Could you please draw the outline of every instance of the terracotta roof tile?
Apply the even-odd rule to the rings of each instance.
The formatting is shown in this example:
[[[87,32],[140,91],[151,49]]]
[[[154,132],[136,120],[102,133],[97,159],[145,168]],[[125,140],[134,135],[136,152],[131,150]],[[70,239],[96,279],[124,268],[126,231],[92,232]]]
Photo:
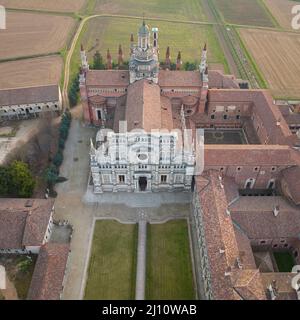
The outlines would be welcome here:
[[[59,300],[61,294],[63,290],[63,282],[70,249],[69,244],[47,243],[40,250],[34,271],[32,279],[27,298],[29,300]]]
[[[152,129],[161,129],[161,102],[160,89],[158,85],[150,81],[144,79],[135,82],[128,87],[128,91],[126,107],[126,118],[129,131],[136,128],[143,129],[148,132]]]
[[[246,233],[250,240],[255,239],[265,239],[288,238],[298,238],[300,233],[300,211],[290,205],[281,197],[257,197],[249,199],[249,197],[241,197],[238,201],[231,206],[230,210],[233,221]],[[276,205],[279,205],[279,214],[275,217],[273,210]]]
[[[50,218],[54,203],[54,199],[0,199],[0,249],[16,249],[21,248],[24,246],[41,246],[44,238]]]
[[[236,290],[241,297],[245,300],[264,300],[266,299],[265,292],[262,282],[259,270],[258,269],[254,270],[249,269],[247,270],[236,270],[233,274],[234,289]]]
[[[26,104],[30,104],[51,102],[59,100],[59,89],[58,85],[44,85],[46,86],[30,87],[24,88],[6,89],[0,90],[0,106],[6,106]]]
[[[289,189],[289,191],[293,199],[293,200],[296,204],[300,204],[300,168],[299,166],[295,166],[284,170],[281,172],[283,178],[287,184]]]
[[[86,82],[87,86],[105,86],[103,87],[110,86],[126,86],[126,88],[129,84],[129,71],[119,70],[91,70],[87,72],[86,78]]]
[[[289,146],[269,145],[205,145],[204,149],[205,155],[205,166],[267,166],[288,166],[295,165],[296,161],[291,157],[291,150]]]
[[[164,87],[201,87],[202,85],[200,77],[200,72],[198,71],[176,71],[160,70],[159,75],[159,83],[158,81],[159,86]]]

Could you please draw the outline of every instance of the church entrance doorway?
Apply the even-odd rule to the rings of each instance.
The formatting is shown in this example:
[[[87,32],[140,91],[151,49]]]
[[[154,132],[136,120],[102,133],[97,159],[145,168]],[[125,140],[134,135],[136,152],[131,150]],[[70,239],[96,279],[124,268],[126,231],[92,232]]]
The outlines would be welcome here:
[[[139,190],[142,192],[146,191],[147,187],[147,178],[145,177],[139,177]]]

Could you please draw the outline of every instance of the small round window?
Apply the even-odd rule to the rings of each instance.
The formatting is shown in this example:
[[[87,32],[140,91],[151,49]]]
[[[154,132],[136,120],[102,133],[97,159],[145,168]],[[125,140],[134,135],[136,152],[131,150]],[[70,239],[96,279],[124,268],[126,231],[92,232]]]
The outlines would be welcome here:
[[[143,161],[147,159],[149,157],[145,154],[139,154],[138,157],[139,160]]]

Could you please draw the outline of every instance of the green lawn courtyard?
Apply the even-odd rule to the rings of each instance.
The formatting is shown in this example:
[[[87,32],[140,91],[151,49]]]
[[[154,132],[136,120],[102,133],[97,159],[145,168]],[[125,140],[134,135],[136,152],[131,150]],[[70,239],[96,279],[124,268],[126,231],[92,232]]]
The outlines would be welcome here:
[[[178,300],[195,299],[195,293],[191,260],[187,220],[173,220],[163,224],[149,224],[147,235],[147,269],[146,292],[146,299],[171,300]]]
[[[294,259],[291,253],[287,251],[283,252],[273,252],[274,257],[278,268],[279,272],[291,272],[293,267],[294,267],[295,263]]]
[[[123,224],[110,220],[97,220],[95,225],[87,278],[85,293],[85,299],[90,300],[127,300],[134,299],[135,295],[135,284],[137,233],[137,225],[129,224]]]

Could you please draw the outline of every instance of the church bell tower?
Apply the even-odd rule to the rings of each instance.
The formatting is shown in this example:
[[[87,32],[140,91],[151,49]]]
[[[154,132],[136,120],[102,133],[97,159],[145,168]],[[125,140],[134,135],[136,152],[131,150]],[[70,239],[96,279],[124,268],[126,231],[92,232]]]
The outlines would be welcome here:
[[[147,79],[153,81],[154,83],[158,83],[159,62],[158,59],[158,29],[153,27],[153,46],[151,43],[151,33],[150,29],[143,19],[142,24],[139,29],[138,34],[138,44],[136,45],[133,44],[133,36],[131,36],[131,55],[129,63],[130,83],[132,83],[141,79]]]

